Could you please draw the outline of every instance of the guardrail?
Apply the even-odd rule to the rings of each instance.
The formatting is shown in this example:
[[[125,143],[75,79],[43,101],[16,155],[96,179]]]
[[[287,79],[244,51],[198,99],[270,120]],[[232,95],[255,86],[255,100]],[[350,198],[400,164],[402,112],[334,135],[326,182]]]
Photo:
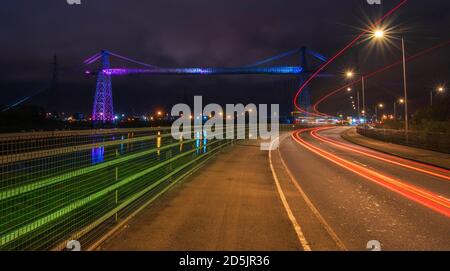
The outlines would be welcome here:
[[[364,136],[380,140],[391,143],[404,145],[446,153],[450,153],[450,135],[443,133],[429,133],[417,131],[409,131],[407,135],[404,130],[382,129],[370,128],[362,127],[358,127],[357,130],[358,133]]]
[[[84,248],[94,243],[109,230],[136,210],[162,193],[179,180],[196,170],[219,150],[231,144],[236,140],[201,139],[198,134],[192,133],[192,139],[174,139],[170,132],[170,127],[160,128],[122,129],[21,133],[0,135],[0,250],[63,250],[69,240],[79,240]],[[290,125],[281,125],[280,130],[285,132],[299,127]],[[225,131],[216,131],[223,134],[226,139]]]
[[[220,149],[233,143],[234,140],[201,139],[198,134],[192,136],[193,139],[174,139],[170,133],[170,128],[146,128],[142,129],[124,129],[6,134],[0,136],[0,250],[36,250],[63,249],[67,241],[77,239],[84,245],[92,242],[119,220],[125,217],[137,207],[177,180],[189,174]]]

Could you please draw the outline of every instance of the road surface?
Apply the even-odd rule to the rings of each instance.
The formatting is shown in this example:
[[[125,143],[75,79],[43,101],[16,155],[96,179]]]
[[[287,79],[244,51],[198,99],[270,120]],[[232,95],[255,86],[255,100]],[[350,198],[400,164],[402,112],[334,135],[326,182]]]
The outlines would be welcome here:
[[[267,157],[267,152],[260,151],[259,141],[250,141],[240,143],[229,149],[223,151],[194,175],[185,180],[142,211],[111,238],[101,245],[98,249],[105,250],[173,250],[177,251],[220,250],[240,250],[283,251],[288,250],[295,251],[303,249],[299,243],[294,230],[283,208],[275,188]]]
[[[297,184],[303,195],[299,192],[297,197],[290,197],[289,204],[294,205],[306,197],[323,227],[327,229],[329,239],[340,241],[345,249],[354,250],[361,250],[369,240],[378,240],[382,245],[382,250],[450,250],[450,172],[445,170],[383,154],[348,142],[342,139],[340,135],[346,128],[319,129],[298,131],[291,135],[283,135],[279,151],[273,151],[281,158],[291,175],[291,181]],[[312,219],[300,219],[299,222],[303,227],[306,239],[311,243],[312,249],[332,249],[323,237],[323,230],[316,226],[310,225]]]
[[[216,157],[201,170],[168,192],[129,221],[98,249],[106,250],[367,250],[366,244],[373,239],[381,243],[382,250],[450,250],[450,171],[391,156],[347,142],[339,135],[348,128],[314,128],[283,134],[280,139],[280,148],[268,153],[260,150],[258,141],[249,141],[241,143]]]

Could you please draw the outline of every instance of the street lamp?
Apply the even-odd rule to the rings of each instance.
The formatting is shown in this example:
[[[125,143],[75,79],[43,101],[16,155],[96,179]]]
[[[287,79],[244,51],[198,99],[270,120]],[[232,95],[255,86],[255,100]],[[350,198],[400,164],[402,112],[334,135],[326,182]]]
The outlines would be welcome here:
[[[375,30],[373,35],[374,37],[375,38],[380,39],[384,37],[384,31],[382,29],[378,29],[376,30]]]
[[[405,46],[405,42],[403,36],[401,36],[402,61],[403,63],[403,78],[404,98],[405,118],[405,127],[406,143],[408,143],[408,138],[409,134],[408,133],[409,129],[408,114],[408,102],[407,89],[406,68]],[[381,40],[385,38],[386,37],[385,32],[384,30],[380,29],[375,29],[373,35],[375,39]]]
[[[384,104],[380,103],[378,104],[376,104],[375,107],[375,123],[378,119],[378,108],[382,109],[383,107],[384,109]]]
[[[361,111],[365,112],[362,114],[364,115],[366,111],[365,104],[365,80],[363,75],[361,75],[362,89],[362,102],[363,110]],[[358,117],[360,117],[360,98],[359,91],[357,91],[358,109]],[[346,72],[346,76],[349,80],[350,79],[354,76],[354,72],[350,70]],[[352,91],[352,90],[349,86],[347,89],[348,92]]]
[[[394,101],[394,115],[393,115],[395,120],[397,120],[397,116],[396,109],[397,103],[400,104],[404,104],[405,100],[402,98],[399,99]]]
[[[436,88],[436,91],[439,95],[439,93],[443,93],[445,90],[446,89],[442,86],[440,86]],[[433,90],[431,90],[430,93],[430,104],[432,107],[433,103]]]

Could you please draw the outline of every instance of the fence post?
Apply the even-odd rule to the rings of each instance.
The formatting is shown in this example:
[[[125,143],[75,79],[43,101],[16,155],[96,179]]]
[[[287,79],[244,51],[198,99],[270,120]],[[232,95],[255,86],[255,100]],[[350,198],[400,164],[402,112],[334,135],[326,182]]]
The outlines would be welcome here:
[[[115,203],[117,207],[118,201],[118,191],[116,188],[115,195]],[[115,216],[115,220],[117,223],[118,219],[118,214],[116,211]]]
[[[173,164],[172,163],[174,162],[170,162],[166,170],[166,174],[170,174],[172,172],[173,168]],[[172,149],[169,149],[166,153],[166,160],[168,160],[172,158]],[[172,182],[172,177],[171,177],[167,180],[170,182]]]

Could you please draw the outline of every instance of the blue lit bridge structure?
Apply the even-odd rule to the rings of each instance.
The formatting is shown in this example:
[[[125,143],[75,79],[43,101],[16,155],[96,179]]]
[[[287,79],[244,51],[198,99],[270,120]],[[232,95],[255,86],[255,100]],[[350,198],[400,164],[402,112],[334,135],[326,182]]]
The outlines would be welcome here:
[[[321,62],[326,62],[327,58],[318,53],[303,47],[300,48],[286,52],[243,67],[200,67],[174,68],[160,67],[152,65],[126,57],[120,55],[109,51],[103,50],[87,59],[83,64],[90,65],[101,60],[101,68],[96,71],[86,70],[85,73],[89,75],[97,75],[97,81],[92,116],[92,121],[103,122],[110,122],[114,120],[113,99],[111,79],[112,76],[119,76],[143,74],[148,75],[229,75],[248,74],[271,75],[298,75],[303,82],[311,71],[307,59],[307,55],[310,55]],[[297,66],[272,66],[266,67],[261,65],[286,57],[290,56],[300,54],[301,65]],[[111,56],[141,66],[146,68],[111,68],[110,61]],[[299,97],[301,105],[305,108],[310,108],[310,95],[308,90],[301,93],[303,94]]]

